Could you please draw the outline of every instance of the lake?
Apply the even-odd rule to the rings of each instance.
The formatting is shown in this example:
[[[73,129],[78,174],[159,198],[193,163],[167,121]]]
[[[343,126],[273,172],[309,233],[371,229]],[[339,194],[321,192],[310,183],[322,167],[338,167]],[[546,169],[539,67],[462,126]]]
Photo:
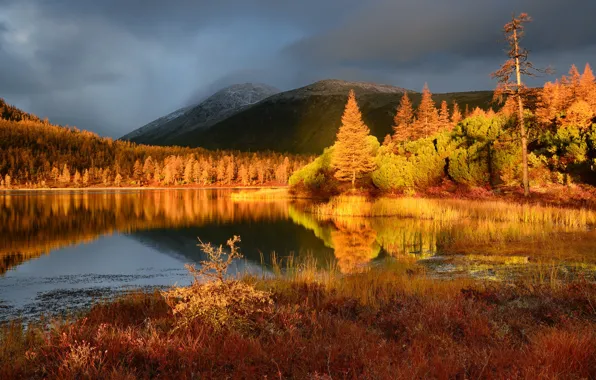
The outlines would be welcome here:
[[[382,265],[389,261],[417,261],[427,269],[427,274],[440,280],[460,276],[477,278],[484,281],[515,281],[520,277],[529,276],[539,281],[562,281],[579,276],[596,281],[596,232],[593,225],[559,225],[555,223],[513,223],[465,218],[442,221],[413,218],[382,217],[372,218],[319,218],[309,211],[309,202],[280,200],[266,201],[233,200],[230,196],[232,190],[188,190],[35,192],[16,192],[0,194],[0,321],[19,316],[27,318],[45,313],[56,313],[83,307],[102,297],[111,297],[129,289],[148,289],[190,284],[190,278],[184,267],[184,263],[199,263],[205,257],[197,245],[198,239],[220,245],[235,234],[241,237],[240,247],[245,259],[236,263],[233,271],[266,275],[271,272],[271,256],[301,258],[314,257],[322,268],[330,268],[346,274],[363,270],[370,265]]]

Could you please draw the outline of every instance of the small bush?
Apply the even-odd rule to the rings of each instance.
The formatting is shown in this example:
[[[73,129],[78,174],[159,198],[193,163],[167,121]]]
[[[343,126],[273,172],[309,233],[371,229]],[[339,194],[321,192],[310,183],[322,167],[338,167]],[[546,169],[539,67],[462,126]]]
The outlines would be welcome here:
[[[249,328],[252,320],[260,315],[269,313],[272,302],[269,293],[257,290],[245,283],[239,281],[226,279],[227,270],[234,259],[242,257],[236,244],[240,239],[237,235],[227,241],[230,252],[226,254],[222,246],[215,248],[209,243],[200,242],[199,245],[208,256],[208,260],[201,262],[201,269],[197,269],[192,265],[185,266],[194,277],[193,283],[189,287],[175,288],[163,293],[177,319],[177,328],[187,327],[196,321],[206,323],[215,329],[219,329],[226,326],[244,329]],[[209,282],[204,282],[205,277],[214,280]]]
[[[396,155],[391,152],[386,152],[378,154],[377,158],[377,163],[378,169],[372,173],[373,184],[381,190],[386,192],[399,191],[403,191],[414,186],[414,167],[405,157]]]

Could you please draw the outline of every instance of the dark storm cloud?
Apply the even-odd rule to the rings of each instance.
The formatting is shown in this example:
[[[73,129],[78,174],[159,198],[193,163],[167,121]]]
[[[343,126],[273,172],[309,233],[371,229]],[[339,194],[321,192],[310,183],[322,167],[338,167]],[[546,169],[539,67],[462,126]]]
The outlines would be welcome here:
[[[528,25],[526,44],[536,53],[569,51],[577,48],[596,44],[596,29],[592,18],[596,11],[596,2],[586,1],[578,2],[575,8],[573,2],[549,0],[517,1],[478,1],[474,0],[440,1],[421,0],[417,2],[383,1],[362,10],[328,32],[306,38],[288,47],[286,52],[295,57],[306,57],[306,61],[316,65],[325,64],[368,65],[375,62],[378,66],[407,68],[423,64],[438,68],[444,65],[456,65],[458,60],[471,59],[502,58],[503,38],[501,32],[502,25],[511,17],[512,11],[519,12],[524,11],[534,15],[535,22]]]
[[[475,0],[371,0],[308,0],[289,2],[277,0],[101,0],[0,0],[0,95],[19,106],[63,124],[72,124],[116,137],[188,103],[204,97],[224,86],[247,81],[267,83],[282,89],[288,89],[326,78],[383,82],[418,90],[426,80],[435,92],[491,88],[494,84],[489,75],[504,59],[501,29],[512,13],[529,12],[536,21],[528,26],[526,44],[536,65],[554,65],[560,76],[572,64],[596,63],[596,28],[592,20],[596,10],[596,1],[530,0],[479,1]]]

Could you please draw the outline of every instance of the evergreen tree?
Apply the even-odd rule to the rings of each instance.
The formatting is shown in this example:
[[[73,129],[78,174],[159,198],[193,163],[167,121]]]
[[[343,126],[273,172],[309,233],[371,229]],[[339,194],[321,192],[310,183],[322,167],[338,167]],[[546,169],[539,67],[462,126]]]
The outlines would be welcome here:
[[[583,73],[580,79],[579,88],[579,92],[580,98],[588,103],[592,109],[592,111],[596,113],[596,83],[594,75],[590,66],[587,62]]]
[[[60,177],[61,182],[65,183],[69,183],[71,178],[70,172],[67,165],[65,164],[64,164],[62,172],[61,179]]]
[[[133,167],[133,179],[139,181],[137,180],[141,180],[143,172],[143,168],[139,160],[137,159],[134,164]]]
[[[110,183],[110,172],[109,168],[105,168],[103,171],[102,176],[102,183],[105,185],[103,186],[108,186]]]
[[[247,167],[243,164],[239,167],[238,176],[243,186],[247,186],[249,183],[249,176]]]
[[[564,77],[564,81],[565,85],[569,88],[571,97],[570,102],[571,104],[578,99],[580,94],[580,86],[581,76],[576,66],[573,64],[569,71],[568,77]]]
[[[151,156],[149,156],[145,159],[143,167],[143,172],[147,181],[151,181],[153,175],[154,169],[154,164]]]
[[[407,92],[404,92],[396,111],[393,128],[394,131],[393,138],[395,141],[402,142],[409,140],[411,138],[413,121],[414,121],[414,111],[410,100]]]
[[[453,110],[451,118],[451,122],[453,126],[457,125],[462,119],[462,115],[458,104],[454,99],[453,104]]]
[[[450,127],[450,122],[448,106],[447,101],[443,100],[441,104],[438,120],[439,127],[442,131],[442,129],[446,129]]]
[[[438,129],[438,112],[434,102],[432,99],[432,95],[427,84],[425,83],[422,93],[422,98],[416,113],[416,121],[414,127],[414,134],[415,138],[427,137],[435,133]]]
[[[192,179],[194,183],[200,183],[201,173],[201,165],[198,160],[194,160],[192,172]]]
[[[374,153],[368,140],[370,130],[364,123],[362,119],[361,113],[357,104],[354,91],[352,89],[349,94],[348,98],[342,118],[342,123],[337,134],[337,138],[331,160],[331,166],[336,170],[335,177],[341,181],[350,181],[354,189],[356,179],[375,170]]]
[[[235,164],[233,158],[230,158],[227,165],[226,164],[225,175],[225,180],[226,184],[231,184],[234,182],[235,176],[235,168],[236,170]]]
[[[186,162],[184,170],[184,181],[187,185],[193,182],[193,172],[194,160],[191,156]]]
[[[81,179],[81,175],[79,171],[80,170],[76,170],[75,172],[73,181],[76,186],[80,185]]]
[[[51,177],[54,181],[58,181],[59,179],[59,169],[57,167],[53,167],[51,171]]]

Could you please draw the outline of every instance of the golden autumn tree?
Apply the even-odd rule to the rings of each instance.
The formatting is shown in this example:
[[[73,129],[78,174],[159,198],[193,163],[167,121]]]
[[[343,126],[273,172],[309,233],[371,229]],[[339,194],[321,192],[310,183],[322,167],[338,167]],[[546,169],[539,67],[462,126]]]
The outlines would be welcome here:
[[[453,125],[454,126],[458,124],[463,118],[462,114],[459,107],[458,103],[454,100],[453,103],[453,109],[451,117],[451,122]]]
[[[122,182],[122,177],[120,173],[117,173],[114,180],[114,184],[116,187],[120,187]]]
[[[73,181],[76,186],[80,185],[81,179],[81,175],[79,171],[80,170],[76,170],[74,176]]]
[[[438,120],[439,116],[437,110],[427,83],[426,82],[423,88],[421,101],[416,112],[416,120],[414,124],[414,134],[415,138],[427,137],[438,131]]]
[[[192,179],[193,183],[200,183],[201,173],[201,165],[198,160],[194,160],[192,170]]]
[[[331,166],[336,170],[335,177],[341,181],[350,181],[354,189],[356,179],[375,170],[374,153],[368,138],[370,131],[363,121],[362,116],[356,101],[355,93],[352,89],[349,94],[348,98],[342,118],[342,123],[337,134],[337,138],[331,160]]]
[[[587,102],[596,114],[596,82],[594,74],[589,64],[586,63],[583,74],[580,79],[579,88],[579,95],[581,99]]]
[[[440,129],[448,129],[450,126],[450,120],[448,106],[447,101],[443,100],[441,104],[441,107],[439,112],[438,123]]]
[[[521,13],[518,17],[512,16],[512,20],[504,26],[503,32],[506,38],[509,48],[507,52],[509,59],[502,64],[500,68],[490,75],[498,80],[498,85],[494,95],[497,97],[513,97],[517,103],[517,120],[522,150],[522,180],[524,191],[526,197],[530,195],[528,168],[528,141],[527,130],[524,119],[524,98],[527,92],[526,87],[522,81],[522,76],[533,76],[538,72],[544,72],[545,70],[536,69],[528,59],[528,50],[521,46],[520,42],[524,35],[524,24],[531,22],[530,16],[525,13]]]
[[[591,125],[595,114],[588,102],[582,100],[578,100],[573,103],[567,110],[566,116],[564,121],[563,126],[574,126],[578,127],[581,131],[587,131]]]
[[[379,251],[378,245],[376,245],[377,232],[365,223],[358,225],[350,226],[335,222],[337,229],[331,232],[331,239],[334,248],[334,252],[340,271],[345,274],[361,272],[370,261],[378,255]]]
[[[566,101],[565,96],[565,90],[561,84],[556,80],[554,83],[546,82],[539,94],[536,112],[536,115],[539,121],[544,124],[548,124],[555,120],[560,113],[564,110]]]
[[[67,164],[64,164],[62,172],[60,179],[61,182],[65,183],[69,183],[71,179],[71,176],[69,168],[68,168]]]
[[[414,111],[410,100],[407,92],[404,92],[396,111],[394,118],[393,132],[394,130],[393,138],[395,141],[402,142],[409,140],[411,137],[413,121],[414,121]]]
[[[143,171],[143,167],[139,159],[138,159],[134,162],[133,169],[133,179],[137,181],[140,181],[142,178]]]
[[[577,68],[574,63],[571,67],[567,76],[563,78],[563,82],[565,86],[569,89],[570,93],[570,98],[571,102],[579,98],[580,90],[580,86],[581,76]]]

